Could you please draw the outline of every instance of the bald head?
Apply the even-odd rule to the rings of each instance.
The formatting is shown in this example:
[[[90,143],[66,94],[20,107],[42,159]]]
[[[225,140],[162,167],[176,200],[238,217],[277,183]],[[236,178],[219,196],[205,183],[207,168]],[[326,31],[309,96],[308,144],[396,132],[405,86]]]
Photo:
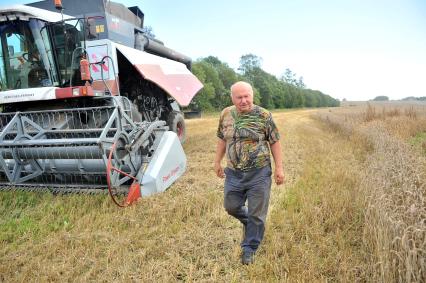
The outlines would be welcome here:
[[[231,86],[231,98],[233,103],[236,107],[238,112],[242,113],[246,113],[251,111],[253,106],[253,90],[250,84],[246,82],[240,81],[238,82],[237,82]]]
[[[235,83],[231,86],[231,96],[235,95],[233,94],[235,93],[243,91],[245,91],[249,92],[252,97],[253,95],[253,91],[252,86],[248,83],[243,81],[239,81]]]

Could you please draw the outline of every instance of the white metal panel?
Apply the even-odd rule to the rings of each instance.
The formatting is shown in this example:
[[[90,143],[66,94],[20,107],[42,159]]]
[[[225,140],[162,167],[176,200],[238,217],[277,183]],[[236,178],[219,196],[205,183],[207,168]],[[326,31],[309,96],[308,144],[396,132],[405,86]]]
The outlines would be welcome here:
[[[186,157],[181,144],[177,136],[174,132],[168,131],[163,134],[163,135],[151,161],[145,171],[142,180],[142,186],[141,190],[142,196],[146,196],[165,191],[174,182],[186,171]]]
[[[91,65],[90,67],[91,75],[94,80],[101,80],[102,71],[105,79],[115,79],[118,75],[118,68],[116,50],[114,46],[111,46],[115,43],[108,39],[103,39],[101,40],[86,41],[86,50],[88,54],[88,59],[91,64],[99,61],[106,56],[109,56],[110,58],[105,60],[105,66],[101,67],[100,65]]]
[[[48,100],[56,98],[55,93],[56,87],[40,87],[36,88],[32,88],[22,89],[3,91],[0,94],[0,104],[4,104],[16,102],[32,101],[39,100]]]
[[[4,14],[11,15],[21,13],[31,18],[35,18],[43,20],[49,22],[54,22],[61,21],[63,16],[59,13],[37,8],[24,5],[11,5],[9,6],[0,6],[0,14]],[[64,15],[64,19],[68,19],[73,17],[66,15]]]

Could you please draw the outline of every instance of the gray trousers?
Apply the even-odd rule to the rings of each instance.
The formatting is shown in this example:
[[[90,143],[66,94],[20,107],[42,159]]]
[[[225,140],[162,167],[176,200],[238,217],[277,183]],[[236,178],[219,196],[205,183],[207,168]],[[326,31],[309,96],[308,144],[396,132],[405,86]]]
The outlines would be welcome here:
[[[224,202],[224,206],[227,213],[238,219],[245,227],[245,234],[241,246],[243,250],[256,251],[264,236],[265,224],[269,203],[271,184],[271,179],[272,171],[270,165],[264,167],[247,171],[234,170],[229,168],[225,168]],[[245,205],[247,200],[247,206]]]

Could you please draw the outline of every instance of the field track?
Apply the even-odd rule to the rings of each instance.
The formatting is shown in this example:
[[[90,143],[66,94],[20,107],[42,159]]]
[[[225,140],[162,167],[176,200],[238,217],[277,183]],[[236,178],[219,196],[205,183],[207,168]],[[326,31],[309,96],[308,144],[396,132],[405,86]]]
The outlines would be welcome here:
[[[50,194],[18,193],[0,193],[0,282],[54,281],[93,282],[167,282],[182,281],[241,282],[300,281],[353,280],[362,276],[362,260],[364,256],[359,246],[362,234],[359,218],[363,215],[357,208],[353,190],[358,184],[357,168],[359,164],[356,154],[348,140],[331,131],[328,127],[311,116],[318,110],[297,110],[293,111],[275,111],[273,115],[282,137],[282,141],[286,182],[284,186],[273,186],[265,240],[256,257],[256,264],[244,267],[239,263],[241,232],[241,225],[225,213],[223,206],[223,180],[216,177],[212,169],[215,150],[218,114],[211,114],[199,119],[187,120],[187,141],[184,146],[188,159],[188,171],[166,193],[140,200],[135,206],[120,210],[105,196],[54,196]]]

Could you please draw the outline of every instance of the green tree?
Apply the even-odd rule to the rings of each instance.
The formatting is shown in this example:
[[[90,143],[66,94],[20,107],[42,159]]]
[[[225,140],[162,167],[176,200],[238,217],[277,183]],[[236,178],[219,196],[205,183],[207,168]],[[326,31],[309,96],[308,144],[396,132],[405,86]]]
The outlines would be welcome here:
[[[253,54],[247,54],[240,57],[240,69],[241,75],[237,73],[225,63],[219,60],[217,57],[211,56],[197,60],[193,65],[193,72],[204,85],[204,89],[195,97],[194,102],[199,109],[204,110],[220,110],[231,104],[230,89],[231,85],[237,81],[244,80],[252,84],[254,93],[254,103],[269,109],[278,108],[311,107],[338,106],[341,102],[317,90],[307,89],[302,76],[296,79],[296,74],[287,68],[283,76],[279,79],[273,75],[268,73],[261,68],[261,58]]]
[[[389,97],[385,96],[377,96],[372,100],[375,101],[388,101],[389,99]]]
[[[202,110],[213,110],[214,108],[212,104],[211,105],[211,101],[214,97],[215,91],[214,93],[214,88],[211,83],[207,82],[206,78],[206,74],[201,64],[197,63],[193,63],[192,70],[193,74],[202,82],[204,86],[202,90],[197,94],[191,103],[191,107]]]
[[[238,69],[244,76],[247,72],[248,72],[256,68],[261,68],[262,62],[263,59],[260,57],[253,54],[247,54],[240,57],[240,65]]]
[[[303,76],[299,77],[299,78],[296,83],[296,86],[303,89],[303,88],[307,87],[306,86],[303,80]]]
[[[286,68],[282,77],[281,76],[281,80],[291,85],[296,85],[297,81],[296,78],[296,74],[292,72],[289,68]]]

